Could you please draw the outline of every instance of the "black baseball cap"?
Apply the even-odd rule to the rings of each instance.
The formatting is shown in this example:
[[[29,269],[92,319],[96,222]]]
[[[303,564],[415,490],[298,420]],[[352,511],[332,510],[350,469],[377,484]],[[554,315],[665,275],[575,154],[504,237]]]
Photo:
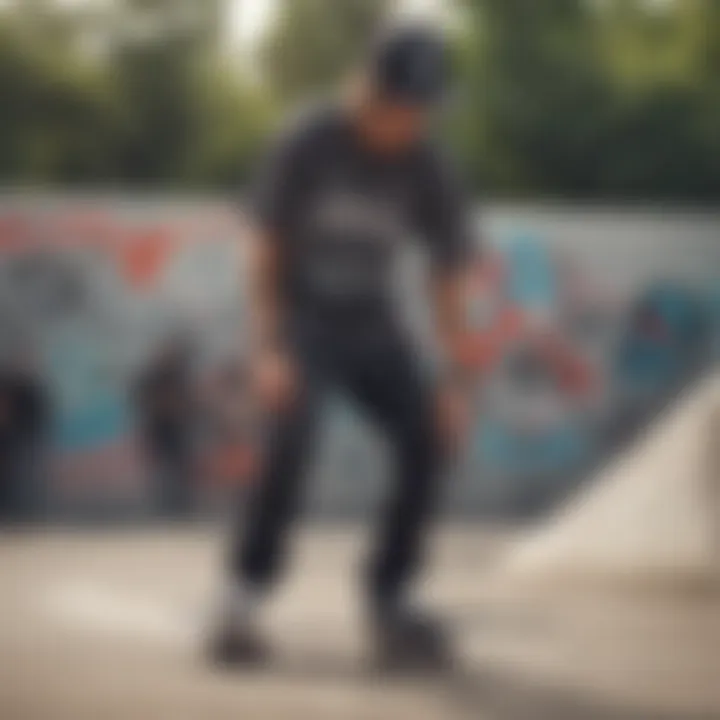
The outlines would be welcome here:
[[[445,96],[449,77],[449,67],[447,46],[443,36],[436,30],[425,26],[396,28],[385,33],[375,42],[370,59],[370,79],[374,86],[384,98],[394,102],[421,107],[430,107],[439,104]]]

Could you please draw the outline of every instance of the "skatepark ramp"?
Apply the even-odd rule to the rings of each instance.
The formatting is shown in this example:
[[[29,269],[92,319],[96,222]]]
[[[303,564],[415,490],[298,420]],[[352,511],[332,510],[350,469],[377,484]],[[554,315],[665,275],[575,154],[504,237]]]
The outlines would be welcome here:
[[[598,476],[556,513],[545,526],[533,532],[511,551],[501,572],[502,582],[553,586],[564,582],[640,586],[661,584],[672,589],[705,588],[720,589],[720,370],[716,369],[689,389],[645,431],[635,444],[620,454],[599,472]]]

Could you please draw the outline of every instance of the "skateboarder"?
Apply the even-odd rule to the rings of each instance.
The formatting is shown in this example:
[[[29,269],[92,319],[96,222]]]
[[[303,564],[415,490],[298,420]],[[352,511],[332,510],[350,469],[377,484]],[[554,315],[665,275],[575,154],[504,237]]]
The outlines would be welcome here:
[[[410,597],[412,579],[423,563],[423,541],[438,501],[440,472],[449,447],[458,437],[464,423],[464,373],[455,360],[463,332],[462,283],[470,246],[464,204],[452,174],[429,139],[430,122],[445,91],[447,62],[443,39],[431,29],[408,27],[391,31],[374,46],[361,77],[344,99],[315,109],[283,135],[260,176],[252,205],[251,276],[254,329],[254,386],[265,410],[272,416],[267,457],[235,537],[230,562],[231,579],[213,635],[212,648],[217,659],[250,663],[265,657],[267,649],[257,628],[257,609],[280,573],[303,486],[322,394],[328,386],[341,389],[379,427],[394,453],[394,476],[363,582],[369,629],[381,660],[391,666],[442,665],[450,655],[439,620],[416,609]],[[392,260],[399,245],[413,237],[427,250],[440,361],[438,377],[426,377],[392,301]]]

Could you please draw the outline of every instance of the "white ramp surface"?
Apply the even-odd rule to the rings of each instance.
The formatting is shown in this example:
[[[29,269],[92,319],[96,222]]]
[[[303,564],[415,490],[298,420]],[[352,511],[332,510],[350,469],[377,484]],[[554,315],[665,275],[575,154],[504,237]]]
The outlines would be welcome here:
[[[528,538],[509,558],[502,576],[518,581],[569,580],[620,580],[636,583],[661,581],[680,588],[688,583],[714,586],[720,579],[720,372],[716,372],[692,389],[672,408],[653,424],[635,446],[620,455],[578,496],[574,498],[543,528]]]

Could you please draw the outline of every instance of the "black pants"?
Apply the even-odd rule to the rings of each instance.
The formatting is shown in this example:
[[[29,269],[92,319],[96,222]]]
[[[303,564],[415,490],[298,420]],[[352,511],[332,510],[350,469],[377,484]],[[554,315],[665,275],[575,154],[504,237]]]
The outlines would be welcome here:
[[[394,478],[379,527],[376,542],[367,567],[366,585],[370,603],[391,600],[411,580],[422,559],[422,547],[427,523],[436,505],[436,493],[442,456],[433,409],[433,397],[423,380],[410,345],[393,325],[378,323],[370,329],[336,332],[303,330],[294,337],[295,360],[301,376],[300,388],[293,404],[274,421],[268,437],[269,446],[266,460],[249,499],[244,523],[239,526],[232,556],[233,571],[238,578],[261,588],[267,587],[280,571],[292,522],[297,512],[316,428],[321,396],[329,385],[339,388],[351,397],[379,427],[391,446],[394,465]]]

